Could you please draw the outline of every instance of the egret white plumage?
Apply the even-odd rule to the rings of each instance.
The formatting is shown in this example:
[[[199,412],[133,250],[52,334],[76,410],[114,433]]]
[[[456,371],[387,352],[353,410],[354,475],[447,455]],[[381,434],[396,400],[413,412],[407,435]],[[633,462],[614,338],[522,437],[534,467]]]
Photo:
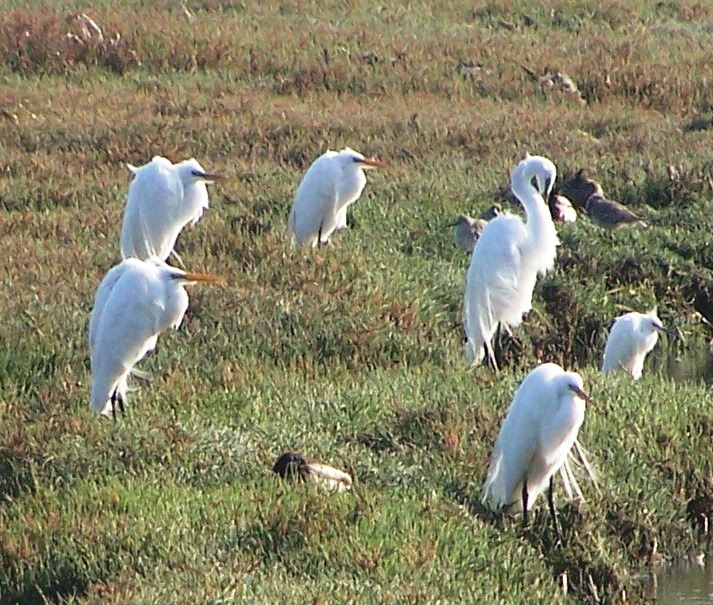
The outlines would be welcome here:
[[[127,165],[134,176],[129,188],[121,235],[121,252],[123,258],[135,257],[144,260],[154,256],[165,260],[173,250],[180,231],[188,224],[194,224],[200,220],[205,209],[210,206],[206,184],[225,178],[220,175],[207,173],[194,158],[173,164],[166,158],[156,156],[148,163],[139,167]]]
[[[467,335],[466,357],[474,365],[482,360],[485,348],[493,365],[497,367],[491,341],[499,323],[509,328],[518,326],[532,306],[532,295],[538,274],[543,275],[554,266],[556,251],[559,242],[546,200],[551,192],[556,176],[556,168],[549,159],[539,156],[528,156],[518,164],[511,176],[512,191],[525,208],[527,222],[512,214],[503,214],[490,221],[481,234],[474,248],[466,282],[464,309],[465,330]]]
[[[90,401],[91,409],[104,415],[116,415],[116,406],[124,413],[129,376],[133,373],[140,373],[133,368],[147,353],[155,348],[158,336],[164,330],[170,327],[178,328],[188,307],[188,296],[183,286],[199,282],[219,282],[221,278],[206,274],[190,273],[171,267],[156,256],[146,261],[134,258],[126,259],[111,269],[103,279],[97,290],[89,328],[89,343],[92,380]]]
[[[660,332],[672,333],[664,327],[655,310],[653,310],[645,314],[634,312],[627,313],[617,318],[611,329],[605,346],[602,369],[603,373],[609,373],[620,369],[630,375],[634,380],[638,380],[641,376],[646,355],[654,348]]]
[[[385,167],[385,163],[372,158],[366,158],[361,154],[349,148],[345,148],[338,152],[328,150],[313,162],[300,182],[288,221],[288,238],[297,244],[308,244],[315,248],[319,243],[327,243],[335,230],[347,228],[347,210],[360,196],[366,183],[365,169]]]
[[[581,376],[574,372],[565,372],[558,364],[547,363],[539,366],[529,373],[518,388],[495,443],[481,497],[483,504],[493,511],[523,511],[523,522],[527,525],[527,513],[539,495],[549,486],[548,497],[552,519],[560,542],[562,538],[554,503],[554,475],[561,472],[568,495],[572,495],[569,483],[572,482],[580,498],[581,491],[571,471],[568,456],[574,445],[581,454],[577,436],[585,415],[585,403],[591,400],[584,390]],[[586,470],[594,480],[593,472],[583,457]]]

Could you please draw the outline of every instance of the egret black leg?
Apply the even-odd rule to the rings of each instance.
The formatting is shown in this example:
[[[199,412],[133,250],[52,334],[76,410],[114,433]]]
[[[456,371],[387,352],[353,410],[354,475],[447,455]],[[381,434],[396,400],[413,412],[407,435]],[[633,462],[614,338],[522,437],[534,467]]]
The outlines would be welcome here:
[[[501,325],[502,324],[498,323],[496,329],[494,337],[494,341],[493,362],[495,366],[495,371],[498,372],[498,366],[503,364],[502,363],[503,354],[502,349],[502,332]]]
[[[115,422],[117,419],[116,411],[117,409],[117,404],[118,396],[117,389],[115,389],[112,394],[110,399],[112,406],[112,417]]]
[[[522,495],[523,519],[523,527],[526,527],[528,524],[528,497],[527,480],[525,479],[523,480]]]
[[[552,475],[549,483],[548,498],[551,516],[553,520],[554,525],[557,536],[557,545],[561,547],[563,544],[563,540],[561,528],[557,514],[554,501],[554,475]]]
[[[486,342],[484,345],[485,350],[486,358],[489,364],[496,373],[500,371],[496,359],[495,353],[493,349],[490,344]]]
[[[321,222],[319,227],[318,234],[318,239],[317,246],[319,247],[325,244],[322,241],[322,226]]]

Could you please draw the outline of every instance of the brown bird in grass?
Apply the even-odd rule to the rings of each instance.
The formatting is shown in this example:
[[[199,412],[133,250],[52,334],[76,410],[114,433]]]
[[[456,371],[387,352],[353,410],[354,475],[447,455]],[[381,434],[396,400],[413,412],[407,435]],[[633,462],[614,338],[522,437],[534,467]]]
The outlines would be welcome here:
[[[560,189],[559,194],[564,196],[569,199],[575,208],[584,208],[589,197],[595,195],[603,198],[604,194],[600,184],[588,177],[584,168],[578,170],[574,177],[565,181]]]
[[[286,452],[280,456],[273,466],[273,471],[284,479],[289,480],[297,479],[304,482],[314,482],[340,492],[351,487],[352,479],[350,475],[338,469],[322,463],[309,463],[299,454],[292,452]]]
[[[594,223],[603,228],[612,230],[628,224],[636,224],[645,228],[646,223],[636,214],[625,206],[617,202],[606,200],[602,195],[591,195],[586,202],[586,213]]]
[[[502,209],[500,205],[495,203],[483,212],[477,220],[465,214],[459,216],[456,222],[449,225],[454,227],[453,236],[455,245],[459,248],[471,253],[478,238],[489,221],[502,213]]]

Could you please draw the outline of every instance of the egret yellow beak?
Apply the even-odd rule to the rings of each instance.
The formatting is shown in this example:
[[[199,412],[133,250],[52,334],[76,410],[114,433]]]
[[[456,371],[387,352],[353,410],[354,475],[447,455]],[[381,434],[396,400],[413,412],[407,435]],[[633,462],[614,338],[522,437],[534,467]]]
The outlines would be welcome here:
[[[377,168],[386,168],[390,166],[386,163],[381,161],[374,158],[365,158],[362,160],[360,160],[360,163],[366,166]]]
[[[582,389],[578,387],[572,386],[571,389],[577,396],[584,400],[587,404],[591,404],[593,401],[591,397]]]
[[[178,279],[185,282],[189,282],[196,283],[200,282],[209,283],[215,283],[222,284],[226,283],[226,279],[222,277],[208,274],[194,273],[186,273],[184,274],[178,274],[174,275],[174,279]]]

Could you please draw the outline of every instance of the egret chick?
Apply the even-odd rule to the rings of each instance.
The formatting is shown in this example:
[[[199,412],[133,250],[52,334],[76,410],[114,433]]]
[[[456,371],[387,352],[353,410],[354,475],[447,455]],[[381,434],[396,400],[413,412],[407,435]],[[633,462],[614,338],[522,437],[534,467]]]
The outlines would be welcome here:
[[[607,200],[598,195],[593,195],[587,199],[585,208],[587,214],[594,223],[603,228],[612,230],[628,224],[637,224],[642,227],[646,227],[646,223],[636,214],[625,206],[617,202]]]
[[[340,470],[328,465],[320,463],[309,463],[301,456],[293,452],[286,452],[280,456],[273,466],[273,471],[284,479],[297,479],[307,482],[314,482],[339,492],[346,490],[352,485],[352,479],[350,475]]]
[[[569,199],[575,207],[584,208],[587,200],[590,196],[595,195],[603,197],[603,191],[600,184],[587,176],[586,171],[584,168],[578,170],[574,177],[564,182],[560,189],[559,193]]]
[[[347,210],[360,196],[366,183],[365,169],[385,167],[385,163],[372,158],[366,158],[361,154],[349,148],[345,148],[338,152],[328,150],[313,162],[300,182],[288,221],[288,238],[297,245],[308,244],[315,248],[319,243],[327,244],[334,231],[347,228]]]
[[[585,403],[591,400],[584,390],[581,376],[574,372],[565,372],[558,364],[547,363],[539,366],[529,373],[518,388],[495,443],[481,497],[483,504],[495,513],[507,510],[523,512],[523,524],[527,525],[527,511],[531,509],[538,496],[549,485],[548,497],[550,512],[559,542],[563,542],[554,502],[554,475],[559,471],[571,473],[567,460],[571,449],[575,444],[579,429],[584,419]],[[586,470],[594,477],[587,465]]]
[[[169,327],[178,328],[188,307],[188,296],[183,286],[199,282],[218,282],[222,279],[211,275],[190,273],[171,267],[159,258],[153,257],[145,261],[134,258],[126,259],[109,271],[98,287],[90,320],[89,339],[91,374],[91,388],[90,405],[92,410],[105,416],[116,415],[116,407],[125,414],[125,403],[130,373],[138,374],[134,367],[147,353],[155,348],[158,335]]]
[[[522,323],[523,317],[532,307],[532,295],[538,274],[543,275],[553,267],[559,242],[546,200],[550,195],[556,176],[556,168],[549,159],[539,156],[528,156],[518,164],[511,176],[511,187],[514,194],[525,208],[527,223],[517,215],[503,214],[490,221],[481,234],[474,248],[467,277],[464,305],[464,321],[467,338],[465,355],[471,364],[481,363],[485,349],[492,364],[497,368],[491,342],[499,322],[507,328],[516,327]]]
[[[200,220],[205,209],[210,206],[206,184],[223,179],[222,175],[207,173],[194,158],[173,164],[165,158],[156,155],[149,163],[139,167],[127,165],[134,176],[129,188],[126,208],[124,214],[120,245],[123,258],[135,257],[143,260],[155,256],[165,261],[171,253],[181,230],[188,224],[194,224]]]
[[[605,347],[601,372],[608,373],[621,369],[631,376],[632,380],[638,380],[641,376],[646,355],[653,349],[658,339],[659,332],[673,333],[665,328],[654,310],[645,314],[634,312],[627,313],[617,318],[610,331]]]

